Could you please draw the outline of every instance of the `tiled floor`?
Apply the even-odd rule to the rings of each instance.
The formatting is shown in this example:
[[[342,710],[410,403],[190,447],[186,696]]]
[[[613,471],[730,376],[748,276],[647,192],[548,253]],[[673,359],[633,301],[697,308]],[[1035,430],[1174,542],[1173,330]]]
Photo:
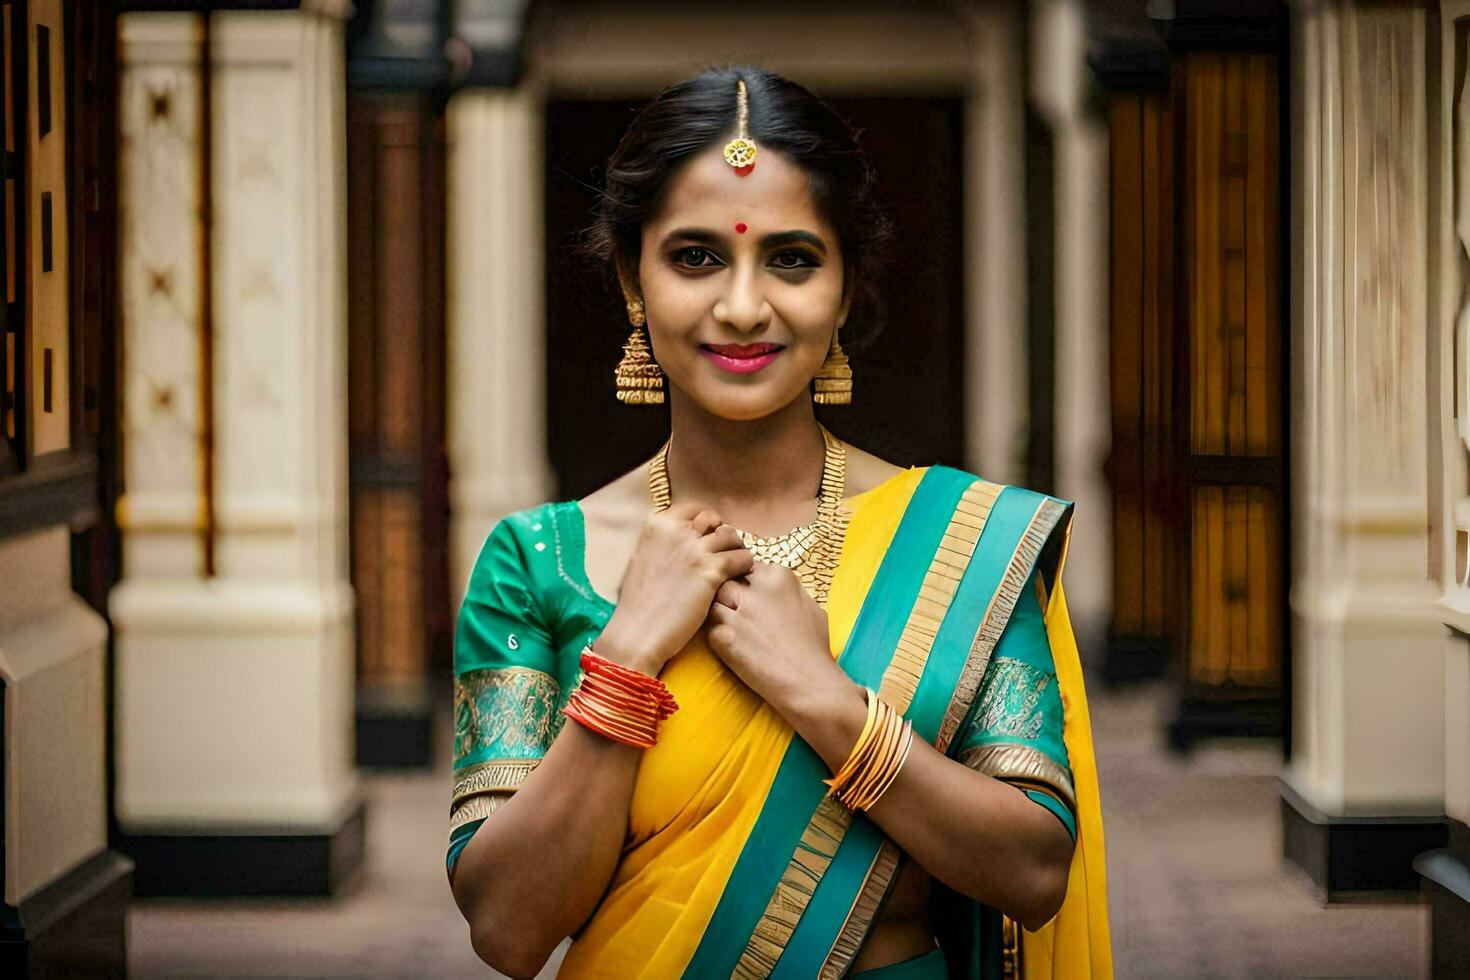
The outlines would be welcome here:
[[[1106,696],[1095,690],[1092,699],[1107,833],[1111,917],[1117,974],[1121,978],[1349,977],[1408,978],[1425,976],[1429,925],[1425,909],[1411,903],[1322,908],[1305,879],[1281,867],[1275,752],[1257,745],[1204,747],[1187,761],[1169,756],[1159,748],[1160,717],[1168,704],[1156,690]],[[353,890],[334,900],[201,901],[139,900],[132,906],[130,954],[134,977],[454,978],[490,975],[471,952],[466,928],[450,896],[443,871],[447,771],[430,775],[374,775],[365,780],[369,803],[369,869]]]

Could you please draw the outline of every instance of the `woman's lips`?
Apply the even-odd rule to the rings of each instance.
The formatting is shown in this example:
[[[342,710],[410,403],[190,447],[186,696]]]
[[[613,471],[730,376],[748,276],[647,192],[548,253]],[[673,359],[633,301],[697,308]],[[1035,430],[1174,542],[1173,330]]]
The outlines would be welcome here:
[[[783,348],[778,344],[753,344],[751,345],[701,345],[700,353],[721,369],[733,373],[752,373],[758,371],[775,359]]]

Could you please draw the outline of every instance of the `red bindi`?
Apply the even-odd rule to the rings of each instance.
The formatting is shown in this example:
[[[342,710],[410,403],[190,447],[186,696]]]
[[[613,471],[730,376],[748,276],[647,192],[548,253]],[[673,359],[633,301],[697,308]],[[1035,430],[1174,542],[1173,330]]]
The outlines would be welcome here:
[[[740,222],[735,225],[735,229],[737,233],[744,234],[747,230],[747,226],[744,222]]]

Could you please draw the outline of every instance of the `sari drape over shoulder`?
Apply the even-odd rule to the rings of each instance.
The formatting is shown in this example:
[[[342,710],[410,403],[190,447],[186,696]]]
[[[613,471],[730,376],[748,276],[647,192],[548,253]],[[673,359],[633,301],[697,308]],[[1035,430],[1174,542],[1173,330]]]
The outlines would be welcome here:
[[[961,764],[1010,783],[1056,816],[1076,840],[1067,895],[1060,913],[1037,933],[1016,928],[997,911],[934,883],[936,921],[950,976],[1110,977],[1102,828],[1085,692],[1061,582],[1073,507],[1065,501],[940,465],[909,469],[842,503],[847,528],[826,605],[833,656],[855,682],[872,687],[914,724],[915,733]],[[622,857],[597,910],[574,938],[559,974],[572,977],[845,976],[906,859],[874,822],[825,796],[826,765],[775,711],[728,671],[697,634],[660,674],[681,706],[640,761]],[[455,773],[448,866],[474,832],[531,772],[561,727],[560,709],[578,680],[577,653],[605,623],[613,604],[592,590],[581,563],[583,531],[576,502],[560,502],[509,515],[488,536],[460,612],[456,637]]]

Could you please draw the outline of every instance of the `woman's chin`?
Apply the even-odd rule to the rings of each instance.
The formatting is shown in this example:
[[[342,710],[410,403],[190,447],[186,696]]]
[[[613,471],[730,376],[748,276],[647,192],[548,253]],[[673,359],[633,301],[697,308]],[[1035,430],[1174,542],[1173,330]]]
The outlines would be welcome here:
[[[784,393],[776,391],[771,386],[762,384],[758,386],[743,386],[737,391],[735,385],[721,385],[715,391],[706,386],[699,394],[697,400],[706,411],[716,416],[733,421],[750,421],[766,417],[779,411],[791,402],[791,397],[783,397]]]

